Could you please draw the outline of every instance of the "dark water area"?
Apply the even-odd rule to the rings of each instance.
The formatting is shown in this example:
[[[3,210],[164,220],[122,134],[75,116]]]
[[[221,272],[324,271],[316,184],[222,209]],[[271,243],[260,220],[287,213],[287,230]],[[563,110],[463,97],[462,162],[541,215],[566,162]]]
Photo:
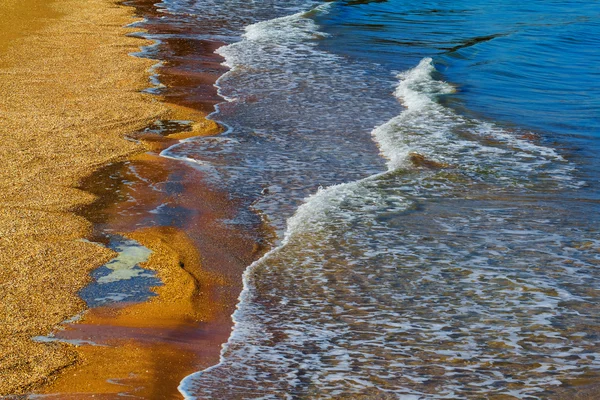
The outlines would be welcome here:
[[[184,378],[179,389],[186,398],[394,398],[407,399],[502,398],[594,398],[600,378],[600,279],[599,114],[599,6],[597,2],[435,1],[257,1],[168,0],[140,9],[147,37],[158,41],[145,54],[160,61],[152,91],[174,102],[205,111],[225,128],[221,135],[186,139],[162,152],[165,157],[192,165],[201,180],[226,193],[239,210],[219,224],[253,230],[259,218],[276,232],[267,254],[246,268],[243,292],[232,318],[235,325],[217,365]]]

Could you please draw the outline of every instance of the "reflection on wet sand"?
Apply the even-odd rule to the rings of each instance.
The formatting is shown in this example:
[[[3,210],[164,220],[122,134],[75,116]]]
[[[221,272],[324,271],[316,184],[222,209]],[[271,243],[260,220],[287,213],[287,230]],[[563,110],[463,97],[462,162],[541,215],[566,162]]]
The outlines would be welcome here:
[[[97,398],[114,393],[128,394],[149,398],[180,398],[176,387],[184,376],[217,362],[221,346],[231,331],[231,318],[241,287],[241,275],[245,267],[264,251],[258,243],[261,229],[258,217],[252,226],[228,227],[223,221],[235,218],[237,205],[227,194],[214,189],[204,182],[202,173],[184,162],[160,157],[159,153],[179,140],[198,135],[213,135],[219,132],[219,126],[203,117],[219,99],[213,84],[224,68],[212,51],[220,44],[189,40],[173,39],[148,47],[144,54],[167,60],[157,71],[162,86],[156,91],[170,108],[169,118],[158,120],[143,129],[128,135],[131,140],[145,144],[150,152],[105,167],[82,182],[81,188],[97,196],[96,202],[79,209],[79,214],[94,223],[93,241],[107,243],[109,235],[118,234],[138,242],[152,251],[148,261],[140,265],[155,272],[163,284],[152,289],[157,295],[142,303],[118,303],[89,310],[78,323],[66,325],[54,335],[60,340],[92,342],[77,347],[81,362],[61,375],[44,393],[51,396],[80,398],[93,395]],[[135,3],[138,13],[150,19],[143,27],[152,34],[169,28],[164,26],[154,27],[151,22],[156,10],[150,2]],[[189,58],[191,51],[198,57]]]
[[[164,284],[153,289],[157,295],[146,302],[97,308],[86,312],[81,322],[69,325],[55,334],[57,339],[89,341],[102,346],[86,344],[77,348],[82,357],[82,363],[61,376],[45,393],[142,393],[149,398],[176,396],[178,383],[185,375],[217,362],[221,343],[227,339],[231,326],[230,317],[241,289],[241,272],[261,251],[250,233],[224,226],[221,221],[233,215],[235,207],[224,194],[212,190],[203,184],[201,174],[186,164],[151,154],[147,154],[105,168],[84,183],[85,189],[100,196],[97,203],[81,210],[81,214],[95,223],[95,240],[102,241],[104,233],[119,233],[140,243],[152,251],[148,261],[140,266],[155,271]]]

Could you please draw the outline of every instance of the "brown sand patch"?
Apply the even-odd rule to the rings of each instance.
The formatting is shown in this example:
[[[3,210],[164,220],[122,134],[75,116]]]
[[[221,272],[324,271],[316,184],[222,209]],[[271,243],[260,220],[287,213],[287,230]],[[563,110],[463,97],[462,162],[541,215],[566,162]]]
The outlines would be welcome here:
[[[440,162],[433,160],[429,159],[425,156],[419,153],[411,152],[409,154],[409,158],[412,163],[415,167],[419,167],[429,169],[443,169],[448,168],[451,166],[444,162]]]
[[[133,30],[122,27],[131,22],[130,10],[110,0],[58,0],[54,2],[10,0],[0,2],[0,122],[0,261],[0,298],[2,317],[0,328],[0,395],[22,393],[33,385],[45,382],[50,374],[76,361],[75,353],[64,345],[32,343],[31,336],[48,334],[55,325],[81,311],[85,306],[76,294],[89,280],[88,272],[111,258],[112,251],[77,239],[91,234],[91,225],[70,211],[94,201],[94,196],[76,188],[80,179],[100,166],[144,150],[143,146],[122,140],[125,133],[141,129],[154,120],[165,117],[166,109],[150,96],[138,92],[147,85],[147,70],[153,61],[133,58],[128,54],[137,50],[144,41],[124,36]]]

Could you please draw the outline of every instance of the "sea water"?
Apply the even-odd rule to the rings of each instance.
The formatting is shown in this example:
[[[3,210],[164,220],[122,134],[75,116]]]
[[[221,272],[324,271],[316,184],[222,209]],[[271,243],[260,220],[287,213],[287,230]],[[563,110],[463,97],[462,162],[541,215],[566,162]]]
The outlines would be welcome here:
[[[230,70],[216,82],[223,100],[210,117],[227,128],[221,136],[189,139],[165,151],[163,155],[195,163],[208,180],[228,191],[248,213],[259,214],[277,233],[270,252],[247,268],[231,336],[223,348],[220,364],[185,377],[179,389],[188,398],[391,398],[410,399],[491,397],[545,399],[575,392],[600,380],[600,257],[598,163],[600,131],[600,4],[587,1],[401,1],[201,1],[166,0],[160,4],[165,18],[185,26],[203,25],[202,39],[228,43],[217,50]],[[245,224],[243,213],[229,224]]]

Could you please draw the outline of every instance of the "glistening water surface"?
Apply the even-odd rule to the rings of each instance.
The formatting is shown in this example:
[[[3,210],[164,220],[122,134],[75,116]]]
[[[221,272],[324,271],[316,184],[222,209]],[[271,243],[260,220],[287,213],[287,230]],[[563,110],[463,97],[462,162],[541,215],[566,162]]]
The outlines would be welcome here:
[[[226,223],[247,225],[251,212],[260,214],[279,233],[271,251],[248,268],[232,334],[223,350],[220,364],[185,378],[179,389],[189,398],[348,398],[384,395],[393,398],[556,398],[597,390],[600,377],[599,312],[600,254],[598,176],[599,103],[598,4],[584,1],[480,2],[337,1],[325,3],[309,1],[168,1],[161,3],[165,19],[180,24],[182,39],[219,41],[229,44],[217,50],[230,70],[217,82],[223,101],[211,116],[228,128],[224,135],[186,140],[162,153],[194,164],[249,211]],[[185,30],[198,24],[208,27],[200,38]]]

